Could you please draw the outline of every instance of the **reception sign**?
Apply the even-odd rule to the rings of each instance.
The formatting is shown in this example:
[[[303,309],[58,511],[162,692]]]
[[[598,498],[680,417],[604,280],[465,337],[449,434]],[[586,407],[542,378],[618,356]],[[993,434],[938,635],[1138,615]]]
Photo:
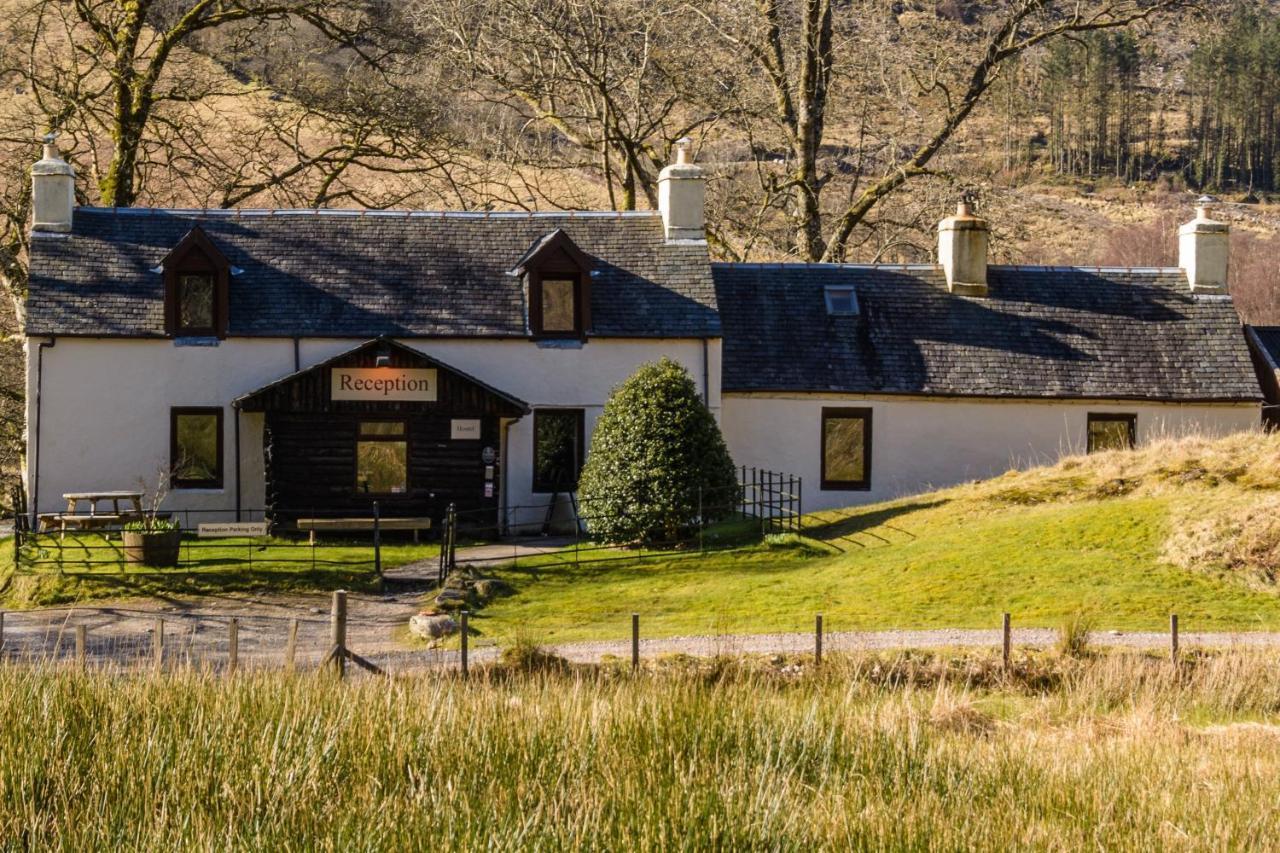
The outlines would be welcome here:
[[[333,368],[331,372],[331,400],[339,401],[433,402],[437,400],[438,384],[436,369],[378,368]]]

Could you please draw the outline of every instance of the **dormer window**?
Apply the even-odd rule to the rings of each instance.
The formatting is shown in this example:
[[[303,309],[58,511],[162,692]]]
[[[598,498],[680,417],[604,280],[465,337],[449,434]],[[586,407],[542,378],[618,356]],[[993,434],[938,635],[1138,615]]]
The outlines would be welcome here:
[[[546,339],[585,339],[590,327],[590,274],[593,260],[577,247],[563,230],[557,229],[535,243],[511,272],[526,277],[528,300],[528,326],[532,337]]]
[[[830,286],[825,288],[825,297],[828,314],[832,316],[856,316],[859,312],[856,294],[853,287]]]
[[[200,227],[195,227],[169,254],[162,263],[165,280],[165,306],[166,330],[172,337],[225,337],[227,328],[229,263]]]

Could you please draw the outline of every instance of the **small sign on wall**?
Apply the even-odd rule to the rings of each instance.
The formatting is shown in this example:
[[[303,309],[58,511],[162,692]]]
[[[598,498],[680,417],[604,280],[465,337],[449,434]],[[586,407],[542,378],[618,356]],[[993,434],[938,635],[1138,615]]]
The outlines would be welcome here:
[[[380,368],[332,368],[331,373],[331,399],[337,401],[377,401],[436,402],[438,392],[437,373],[435,369]]]
[[[198,523],[198,538],[258,537],[267,536],[268,525],[266,521],[255,522],[211,523],[206,522]]]
[[[453,419],[451,422],[451,439],[458,440],[479,440],[481,436],[481,421],[478,419]]]

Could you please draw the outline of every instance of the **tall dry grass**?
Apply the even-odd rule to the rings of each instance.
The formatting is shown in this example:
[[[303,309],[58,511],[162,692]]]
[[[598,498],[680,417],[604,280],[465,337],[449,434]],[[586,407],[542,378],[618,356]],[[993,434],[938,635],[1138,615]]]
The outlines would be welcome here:
[[[1280,663],[1242,654],[1190,659],[1180,670],[1152,658],[1118,654],[1089,660],[1025,659],[1006,677],[993,660],[908,655],[830,659],[821,671],[766,670],[723,662],[631,677],[615,671],[480,678],[467,683],[445,678],[337,683],[322,678],[258,675],[224,680],[193,673],[157,677],[0,668],[4,726],[0,747],[0,835],[6,847],[308,849],[516,849],[1113,848],[1240,848],[1268,846],[1280,828],[1280,737],[1267,721],[1280,712]]]

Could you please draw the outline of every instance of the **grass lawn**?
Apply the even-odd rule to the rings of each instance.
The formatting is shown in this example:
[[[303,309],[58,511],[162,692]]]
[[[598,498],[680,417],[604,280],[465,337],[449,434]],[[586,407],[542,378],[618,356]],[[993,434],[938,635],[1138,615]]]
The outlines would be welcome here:
[[[525,564],[498,573],[516,588],[516,594],[494,601],[471,621],[483,634],[501,640],[521,633],[546,642],[622,638],[628,635],[630,613],[641,613],[644,636],[810,631],[815,613],[823,613],[827,630],[998,626],[1001,612],[1011,611],[1016,625],[1055,627],[1076,610],[1090,611],[1100,629],[1163,630],[1172,611],[1179,612],[1184,630],[1280,630],[1280,597],[1228,577],[1173,567],[1160,557],[1176,498],[1168,495],[991,508],[982,503],[940,493],[943,497],[901,502],[820,517],[823,554],[810,547],[768,548],[667,560],[624,561],[585,566]]]
[[[375,590],[379,582],[373,566],[373,549],[369,541],[322,540],[314,550],[304,540],[235,538],[208,540],[184,537],[181,565],[175,569],[156,569],[125,564],[119,538],[93,533],[69,534],[59,549],[56,537],[43,535],[35,545],[24,546],[22,571],[14,575],[11,538],[0,542],[0,578],[6,578],[0,593],[0,604],[7,607],[44,606],[105,597],[187,595],[241,591],[306,592],[336,589]],[[382,545],[381,553],[384,570],[437,556],[438,546],[393,540]]]

